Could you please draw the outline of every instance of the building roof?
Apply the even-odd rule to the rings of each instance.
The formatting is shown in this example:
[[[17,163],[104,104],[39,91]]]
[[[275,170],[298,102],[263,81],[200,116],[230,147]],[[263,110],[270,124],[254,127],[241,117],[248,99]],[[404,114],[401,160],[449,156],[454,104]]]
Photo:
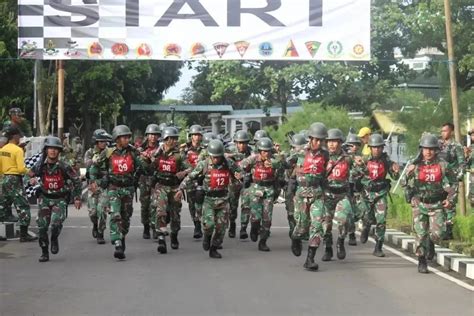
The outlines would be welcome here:
[[[130,111],[148,111],[163,112],[167,112],[171,111],[171,107],[174,107],[176,112],[195,112],[216,113],[229,113],[233,111],[233,107],[230,105],[176,105],[172,106],[168,105],[150,104],[131,104]]]
[[[379,127],[381,131],[385,134],[390,134],[393,130],[393,133],[398,134],[402,134],[407,131],[406,127],[402,124],[396,121],[396,113],[391,111],[374,110],[372,115],[375,121]]]
[[[265,113],[263,109],[242,109],[233,111],[229,114],[221,116],[223,119],[242,118],[255,118],[274,117],[278,117],[282,116],[282,111],[281,107],[271,107],[267,108],[269,116]],[[287,106],[287,114],[291,114],[303,110],[302,106]]]

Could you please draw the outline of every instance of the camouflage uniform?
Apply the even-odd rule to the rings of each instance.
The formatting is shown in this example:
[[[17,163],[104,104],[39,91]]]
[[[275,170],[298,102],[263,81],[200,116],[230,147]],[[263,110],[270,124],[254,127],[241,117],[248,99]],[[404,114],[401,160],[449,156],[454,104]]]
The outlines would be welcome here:
[[[459,182],[462,177],[464,170],[465,163],[463,150],[461,145],[453,139],[443,141],[441,139],[439,144],[440,146],[439,158],[444,159],[448,163],[447,172],[447,176],[449,181],[456,191],[459,189]],[[446,219],[449,231],[448,234],[451,235],[451,229],[452,223],[456,213],[457,198],[456,198],[450,208],[446,210]],[[448,236],[446,237],[452,238],[452,236]]]
[[[178,187],[181,181],[177,176],[177,172],[189,171],[190,167],[185,157],[180,153],[178,148],[173,148],[166,151],[162,144],[153,156],[150,167],[154,173],[154,181],[156,184],[152,192],[152,207],[153,211],[156,216],[155,224],[159,238],[167,234],[167,216],[169,212],[170,221],[171,236],[177,240],[177,235],[181,226],[180,215],[182,203],[174,199],[174,195],[178,191]]]
[[[189,186],[191,182],[204,175],[203,188],[205,195],[203,206],[203,214],[202,216],[205,239],[210,240],[212,236],[211,246],[218,248],[221,246],[229,220],[229,197],[228,190],[234,173],[240,172],[240,168],[229,159],[223,158],[224,162],[217,166],[213,164],[210,158],[206,158],[205,160],[201,160],[183,181],[180,186],[181,190]]]
[[[375,239],[383,244],[385,235],[386,225],[386,219],[388,203],[387,197],[390,190],[390,180],[386,178],[388,174],[395,180],[399,177],[399,173],[394,173],[392,167],[395,164],[389,158],[386,153],[382,153],[381,157],[377,158],[370,156],[364,158],[365,166],[359,171],[363,174],[360,180],[364,190],[364,197],[363,201],[360,201],[360,208],[365,211],[362,217],[365,232],[370,229],[371,224],[376,223],[375,234]]]
[[[325,149],[311,150],[309,146],[305,146],[304,148],[292,154],[287,160],[289,164],[295,166],[297,188],[294,199],[295,207],[295,217],[296,225],[291,239],[300,240],[309,234],[309,243],[310,247],[319,247],[321,238],[324,234],[323,223],[325,219],[325,211],[323,189],[322,187],[325,177],[329,155]]]
[[[353,221],[353,210],[351,197],[349,195],[350,185],[349,180],[353,171],[355,166],[351,157],[341,152],[339,153],[330,153],[327,168],[327,181],[325,187],[325,207],[326,211],[325,218],[323,222],[324,234],[324,240],[327,249],[331,247],[333,243],[332,232],[333,219],[336,223],[339,231],[338,244],[338,259],[344,259],[345,255],[344,244],[344,240],[349,230],[350,225]],[[341,248],[344,254],[339,255]]]
[[[291,239],[293,232],[296,224],[294,216],[295,210],[295,206],[294,199],[297,188],[296,175],[296,171],[293,165],[290,169],[286,170],[286,174],[287,184],[285,192],[285,206],[287,213],[287,218],[289,226],[289,235]],[[290,155],[294,152],[292,148]]]
[[[446,231],[445,217],[446,215],[442,202],[447,199],[450,203],[454,203],[456,192],[454,187],[452,187],[448,175],[448,164],[442,159],[437,158],[432,161],[421,161],[413,163],[415,167],[412,172],[408,172],[401,181],[402,186],[407,187],[412,182],[412,187],[407,190],[413,190],[413,196],[410,201],[413,211],[413,216],[414,228],[416,235],[416,253],[418,257],[424,257],[428,254],[429,246],[429,240],[436,243],[442,239]]]
[[[41,248],[48,248],[49,243],[48,234],[49,227],[51,224],[51,242],[57,241],[59,235],[63,227],[63,223],[67,216],[67,209],[71,194],[78,201],[81,197],[81,182],[79,177],[73,168],[69,165],[59,160],[55,163],[51,163],[40,161],[33,167],[29,175],[31,177],[41,177],[41,183],[39,193],[39,208],[38,212],[37,223],[39,230],[39,243]],[[54,253],[52,246],[52,252]]]
[[[202,204],[196,202],[196,191],[202,188],[198,188],[199,184],[198,178],[193,181],[189,182],[186,188],[186,196],[188,204],[191,217],[194,223],[201,221],[202,213]],[[193,146],[192,143],[186,143],[181,149],[183,154],[187,159],[189,165],[193,168],[195,168],[198,162],[199,156],[204,147],[200,145],[196,147]]]
[[[251,173],[252,175],[252,183],[247,192],[250,200],[251,220],[251,238],[255,242],[260,234],[260,241],[265,241],[269,237],[272,220],[274,196],[274,182],[276,181],[277,169],[283,165],[282,161],[274,159],[271,159],[271,166],[266,167],[259,153],[243,159],[240,164],[241,169]]]
[[[229,186],[229,192],[230,214],[230,222],[235,222],[238,216],[238,212],[239,200],[242,195],[243,200],[244,193],[248,188],[244,188],[245,180],[244,182],[233,179]],[[239,167],[242,161],[242,160],[250,156],[252,152],[249,146],[247,146],[247,151],[243,153],[239,152],[237,148],[233,152],[229,153],[229,158],[235,162]],[[249,203],[243,201],[242,206],[241,217],[241,221],[242,229],[245,230],[248,224],[250,213]],[[246,181],[250,182],[249,180],[250,174],[242,174],[243,179],[247,179]],[[250,183],[247,184],[249,187]],[[246,196],[248,197],[248,193]]]
[[[89,188],[88,193],[88,205],[89,217],[94,226],[97,230],[97,234],[96,238],[99,237],[103,238],[103,234],[106,228],[107,213],[108,213],[110,209],[108,201],[106,189],[108,184],[107,181],[107,165],[104,160],[97,168],[97,179],[94,181],[98,184],[97,189],[94,193]],[[84,157],[84,161],[88,176],[90,179],[90,173],[94,163],[100,156],[101,150],[96,146],[86,151]]]
[[[130,219],[133,213],[133,197],[135,189],[134,185],[137,176],[142,170],[142,163],[138,156],[139,154],[133,146],[130,145],[126,148],[117,148],[119,147],[108,148],[101,153],[97,160],[90,169],[90,175],[91,181],[97,181],[99,186],[102,178],[100,168],[103,164],[107,165],[108,184],[107,191],[107,196],[110,207],[110,218],[109,222],[110,230],[110,236],[112,244],[117,244],[118,240],[124,243],[126,234],[128,234],[130,225]]]
[[[155,227],[156,215],[153,208],[151,206],[151,197],[153,188],[155,183],[153,177],[153,173],[148,170],[144,170],[142,174],[139,179],[140,200],[141,208],[141,222],[146,228],[144,229],[148,231],[148,239],[149,237],[149,232],[147,228],[148,226],[155,232]],[[140,157],[140,158],[144,164],[150,163],[146,157],[151,157],[158,148],[158,146],[152,147],[148,145],[145,149],[144,147]]]

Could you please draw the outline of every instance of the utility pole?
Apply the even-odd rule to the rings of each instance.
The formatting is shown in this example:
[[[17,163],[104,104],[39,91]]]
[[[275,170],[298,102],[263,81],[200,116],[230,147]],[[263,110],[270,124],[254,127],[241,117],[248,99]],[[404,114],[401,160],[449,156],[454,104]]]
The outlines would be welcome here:
[[[62,139],[64,131],[64,62],[63,60],[59,60],[57,61],[58,81],[58,137]]]
[[[457,89],[456,70],[456,66],[453,46],[454,48],[452,33],[452,26],[451,13],[450,0],[444,0],[445,15],[446,27],[446,34],[448,54],[448,61],[450,80],[451,99],[452,103],[453,119],[455,138],[457,142],[461,143],[460,123],[459,119],[458,100]],[[461,215],[466,216],[466,206],[465,189],[463,183],[459,187],[459,201],[460,205]]]

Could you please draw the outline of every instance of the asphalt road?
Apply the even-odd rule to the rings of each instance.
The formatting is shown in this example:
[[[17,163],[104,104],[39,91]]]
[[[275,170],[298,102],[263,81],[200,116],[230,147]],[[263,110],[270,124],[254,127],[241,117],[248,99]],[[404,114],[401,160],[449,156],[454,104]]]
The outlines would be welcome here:
[[[317,256],[320,267],[319,272],[307,272],[302,267],[306,255],[296,258],[290,253],[284,208],[280,204],[275,207],[272,234],[268,244],[273,251],[266,253],[258,252],[256,243],[225,237],[221,260],[211,259],[202,249],[200,241],[193,240],[190,217],[186,205],[182,213],[183,228],[180,234],[180,250],[169,250],[165,256],[156,252],[157,242],[142,239],[138,205],[136,205],[130,234],[127,239],[127,260],[120,262],[114,259],[112,244],[97,245],[91,236],[91,229],[86,209],[76,211],[71,207],[60,240],[60,254],[51,256],[49,263],[38,263],[40,249],[37,243],[0,242],[0,315],[7,315],[264,315],[474,315],[474,293],[432,273],[425,275],[419,274],[414,264],[387,251],[387,258],[372,257],[373,243],[347,248],[348,256],[344,261],[321,262],[322,251],[318,251]]]

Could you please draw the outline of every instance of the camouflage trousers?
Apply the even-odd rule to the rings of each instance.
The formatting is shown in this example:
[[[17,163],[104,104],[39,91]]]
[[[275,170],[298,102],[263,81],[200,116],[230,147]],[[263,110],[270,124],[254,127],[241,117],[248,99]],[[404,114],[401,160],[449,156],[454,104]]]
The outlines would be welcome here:
[[[367,212],[367,208],[366,210],[367,205],[364,200],[363,195],[359,192],[355,192],[353,198],[352,197],[353,203],[352,202],[353,209],[352,207],[353,214],[348,233],[353,234],[351,233],[355,233],[356,227],[356,223],[363,218],[363,217]]]
[[[456,207],[458,200],[456,194],[456,197],[453,202],[450,208],[446,208],[445,210],[446,214],[446,223],[448,224],[452,224],[456,215]],[[455,179],[451,181],[450,180],[451,187],[454,187],[457,193],[459,190],[459,182]]]
[[[332,230],[333,220],[335,221],[338,228],[339,234],[339,238],[344,239],[349,231],[350,225],[353,221],[353,212],[351,202],[347,194],[334,194],[327,192],[325,194],[325,217],[323,221],[324,239],[325,244],[329,247],[333,245]]]
[[[194,222],[201,221],[201,217],[203,216],[203,204],[199,203],[198,204],[196,192],[197,194],[197,190],[194,189],[190,190],[186,190],[186,197],[188,204],[189,209],[191,218]]]
[[[416,234],[416,238],[415,243],[417,256],[426,256],[428,249],[428,243],[430,239],[435,243],[438,243],[443,238],[446,231],[446,224],[445,211],[440,202],[432,204],[422,203],[416,196],[411,200],[411,204],[413,212],[413,220],[414,230]]]
[[[4,175],[1,181],[0,185],[1,189],[0,200],[0,219],[11,213],[12,203],[15,207],[19,218],[19,226],[27,226],[30,224],[31,216],[29,204],[24,194],[24,191],[22,183],[22,178],[19,176],[8,175]]]
[[[364,206],[361,207],[366,210],[363,216],[363,222],[364,226],[376,225],[375,230],[375,237],[377,241],[384,242],[386,227],[386,220],[388,204],[387,197],[387,192],[384,191],[380,192],[368,192],[367,196],[363,200]]]
[[[244,188],[242,189],[240,194],[241,198],[241,219],[240,217],[242,227],[247,227],[248,224],[250,219],[250,215],[251,211],[250,210],[251,200],[250,191],[250,187],[248,188]]]
[[[295,210],[295,206],[294,199],[297,187],[296,179],[289,179],[286,187],[285,202],[285,207],[287,212],[287,216],[289,227],[290,228],[289,232],[290,238],[292,235],[296,224],[294,216]]]
[[[88,207],[89,217],[92,223],[96,225],[99,233],[103,233],[105,231],[106,227],[107,214],[110,208],[109,206],[107,193],[104,189],[99,189],[94,193],[88,190]]]
[[[229,203],[228,198],[220,198],[210,197],[206,196],[204,200],[203,207],[203,218],[202,216],[204,234],[207,236],[212,236],[212,245],[218,247],[222,244],[225,234],[229,219]]]
[[[181,201],[176,201],[174,196],[178,190],[178,186],[167,186],[157,183],[152,193],[152,207],[156,215],[155,226],[159,234],[165,234],[167,231],[167,216],[169,212],[171,233],[178,233],[181,227],[181,223],[180,214],[182,205]]]
[[[242,190],[242,184],[238,183],[232,183],[229,187],[229,197],[230,217],[230,222],[235,222],[238,216],[238,212],[239,200]]]
[[[42,246],[48,243],[48,229],[51,224],[51,231],[54,231],[56,235],[59,235],[61,231],[65,220],[67,216],[67,212],[68,202],[66,198],[57,198],[53,199],[42,196],[40,200],[39,205],[38,215],[36,220],[39,230],[39,241]]]
[[[274,186],[265,187],[255,183],[250,186],[248,193],[250,197],[250,208],[251,212],[250,219],[252,223],[260,223],[260,235],[261,239],[266,239],[269,237],[272,220],[274,197]]]
[[[142,175],[139,180],[140,199],[141,209],[141,223],[144,225],[150,225],[150,223],[154,222],[154,217],[156,217],[151,206],[151,194],[153,187],[153,177],[149,176],[144,176]]]
[[[294,239],[305,239],[309,232],[309,246],[314,247],[319,247],[321,240],[321,238],[324,234],[323,223],[325,219],[325,212],[324,197],[321,188],[309,187],[298,187],[294,198],[295,208],[295,217],[296,225],[292,237]]]
[[[110,218],[109,222],[111,243],[115,243],[115,241],[120,240],[128,234],[130,225],[130,219],[133,213],[133,204],[134,187],[117,187],[113,185],[110,185],[107,191],[107,196],[109,200],[110,206]]]

